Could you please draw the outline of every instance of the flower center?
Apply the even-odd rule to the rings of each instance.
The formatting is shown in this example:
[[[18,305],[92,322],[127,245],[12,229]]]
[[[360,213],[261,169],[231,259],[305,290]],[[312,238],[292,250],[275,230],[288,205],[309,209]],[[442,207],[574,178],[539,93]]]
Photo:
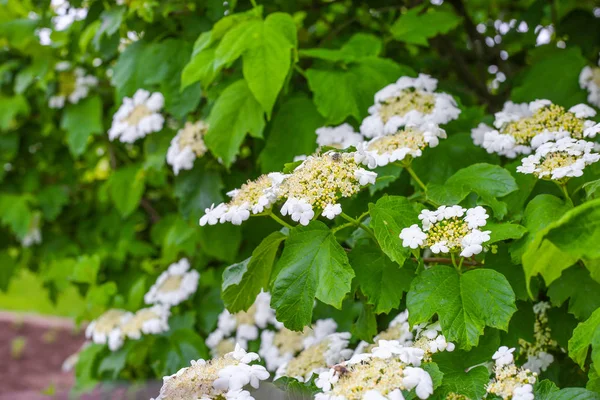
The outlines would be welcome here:
[[[235,314],[236,322],[237,320],[238,325],[254,325],[255,323],[256,306],[254,304],[246,311],[241,311]]]
[[[306,335],[305,333],[309,331],[306,329],[302,332],[297,332],[284,328],[276,333],[273,340],[273,345],[279,349],[280,354],[286,354],[290,353],[294,355],[303,350],[303,345],[302,340]]]
[[[194,124],[188,122],[185,126],[180,135],[178,143],[180,148],[182,149],[189,146],[195,154],[199,157],[203,156],[206,152],[207,148],[204,142],[203,137],[206,133],[208,129],[208,125],[201,121]]]
[[[70,95],[75,91],[76,87],[76,77],[73,71],[63,71],[58,74],[58,94],[62,96],[68,97]]]
[[[158,291],[163,293],[168,292],[173,292],[179,290],[181,285],[182,280],[182,276],[180,275],[172,275],[167,278],[160,286],[158,290]]]
[[[386,359],[372,358],[361,363],[346,366],[348,372],[342,375],[339,380],[334,386],[332,390],[333,395],[343,396],[348,400],[359,400],[363,399],[364,394],[370,390],[376,390],[384,396],[396,389],[404,389],[403,380],[403,373],[404,365],[399,359]]]
[[[579,157],[571,155],[566,152],[558,151],[560,152],[555,152],[549,153],[543,158],[539,165],[534,174],[539,175],[544,175],[551,174],[554,169],[563,167],[571,165],[575,163]]]
[[[135,107],[124,121],[128,124],[133,126],[138,124],[142,119],[152,114],[152,112],[145,104],[140,104]]]
[[[514,137],[517,144],[529,144],[532,138],[545,131],[553,132],[564,131],[569,132],[571,136],[578,139],[582,138],[583,129],[584,125],[582,120],[578,118],[572,113],[557,105],[554,104],[540,109],[535,112],[533,116],[525,118],[509,123],[502,129],[502,133],[508,134]]]
[[[309,204],[323,210],[327,204],[336,204],[340,197],[349,197],[361,190],[354,172],[359,168],[351,154],[334,153],[309,158],[297,169],[281,184],[281,196],[290,198],[305,199]]]
[[[111,309],[106,312],[101,316],[97,320],[94,329],[94,331],[101,333],[108,333],[120,324],[121,319],[126,313],[120,310]]]
[[[263,175],[253,181],[250,180],[243,184],[233,197],[229,204],[231,206],[239,206],[245,203],[253,204],[257,204],[262,196],[265,196],[265,191],[269,189],[273,186],[272,180],[267,175]]]
[[[150,309],[142,309],[137,311],[134,316],[121,327],[122,332],[126,335],[132,333],[136,333],[141,331],[142,327],[145,322],[150,320],[159,318],[159,315]]]
[[[371,142],[368,147],[368,150],[375,151],[379,154],[390,153],[398,149],[405,148],[409,148],[415,150],[424,149],[427,145],[421,132],[411,128],[407,128],[396,133],[395,134],[383,136]]]
[[[292,377],[305,377],[311,372],[324,367],[328,367],[325,363],[324,355],[329,345],[329,340],[323,340],[323,341],[306,349],[288,363],[286,375]]]
[[[217,346],[216,345],[215,351],[218,356],[222,356],[235,350],[235,341],[231,338],[222,340]]]
[[[451,250],[460,248],[463,237],[469,233],[468,224],[463,219],[456,217],[442,220],[432,224],[427,233],[427,240],[425,244],[426,247],[430,247],[436,243],[443,241],[446,241],[446,246]]]
[[[392,116],[403,116],[409,112],[415,110],[423,114],[430,114],[434,108],[435,104],[435,96],[432,94],[417,90],[412,91],[406,90],[399,96],[394,98],[386,99],[379,110],[379,114],[385,124]]]

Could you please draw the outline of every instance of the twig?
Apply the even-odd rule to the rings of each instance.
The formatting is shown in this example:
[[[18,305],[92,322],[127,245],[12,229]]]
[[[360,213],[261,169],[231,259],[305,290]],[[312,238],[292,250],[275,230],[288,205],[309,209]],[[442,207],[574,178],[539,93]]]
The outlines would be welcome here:
[[[142,198],[140,203],[142,207],[148,214],[150,218],[152,223],[157,223],[161,218],[159,213],[155,210],[150,201],[146,198]]]

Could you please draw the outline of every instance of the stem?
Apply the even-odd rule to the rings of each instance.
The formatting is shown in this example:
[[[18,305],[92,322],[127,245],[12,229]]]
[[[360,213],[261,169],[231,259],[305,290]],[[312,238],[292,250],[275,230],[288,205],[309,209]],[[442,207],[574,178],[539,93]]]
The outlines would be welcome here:
[[[257,5],[256,0],[250,0],[251,3],[254,9],[255,7],[256,9]]]
[[[369,211],[365,211],[364,213],[360,215],[357,219],[358,221],[362,221],[363,219],[369,215]]]
[[[461,272],[464,259],[464,257],[461,257],[460,260],[458,267],[459,274]]]
[[[376,238],[372,230],[358,220],[353,218],[342,212],[340,216],[356,226],[361,228],[362,229],[370,235],[376,243],[378,243]]]
[[[352,222],[349,222],[344,224],[336,226],[337,227],[332,228],[332,232],[335,233],[339,231],[348,227],[356,225]]]
[[[268,215],[274,220],[283,226],[289,229],[291,229],[294,227],[292,226],[280,218],[276,215],[271,212]]]
[[[574,205],[572,200],[570,196],[569,195],[566,185],[567,184],[562,182],[560,183],[555,181],[561,190],[565,198],[565,202],[570,205],[572,206]]]
[[[411,176],[417,183],[425,193],[427,192],[427,188],[425,184],[422,182],[414,171],[410,166],[411,165],[403,165],[404,168]]]
[[[455,255],[452,251],[452,253],[450,253],[451,257],[451,260],[454,267],[458,270],[458,265],[456,263]]]
[[[306,79],[307,79],[307,77],[306,73],[301,67],[296,64],[295,63],[294,68],[295,70]]]

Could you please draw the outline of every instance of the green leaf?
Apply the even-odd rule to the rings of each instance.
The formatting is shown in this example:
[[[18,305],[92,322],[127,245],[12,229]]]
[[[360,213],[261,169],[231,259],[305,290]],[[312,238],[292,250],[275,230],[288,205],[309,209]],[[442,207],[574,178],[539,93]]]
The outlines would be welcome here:
[[[553,282],[549,287],[547,293],[551,300],[554,306],[559,307],[569,298],[569,312],[574,315],[580,320],[584,320],[590,317],[593,312],[600,307],[600,283],[594,281],[585,267],[577,265],[563,271],[561,277]]]
[[[504,223],[506,224],[487,223],[485,226],[485,230],[491,230],[489,244],[506,240],[515,239],[519,239],[527,232],[527,228],[523,226],[516,224]]]
[[[291,63],[291,50],[295,47],[296,29],[295,23],[289,14],[281,13],[275,13],[268,16],[258,29],[247,33],[247,40],[252,44],[243,54],[243,74],[250,90],[269,118],[274,104],[287,76]],[[289,41],[290,36],[294,37],[294,42]]]
[[[444,185],[436,184],[432,184],[428,185],[428,197],[432,200],[440,204],[451,205],[457,204],[467,197],[468,193],[475,192],[479,197],[479,204],[488,205],[491,207],[495,215],[501,218],[507,213],[507,205],[496,198],[504,196],[518,189],[515,180],[508,171],[497,165],[478,163],[462,169],[449,178]]]
[[[183,69],[181,77],[181,90],[182,90],[199,81],[203,88],[207,88],[216,77],[219,70],[215,65],[215,48],[209,48],[193,56]]]
[[[228,66],[242,55],[253,43],[253,41],[257,39],[258,32],[262,29],[263,22],[258,20],[251,20],[242,22],[231,29],[225,34],[216,49],[215,55],[214,67],[216,71],[224,66]]]
[[[516,310],[514,293],[505,277],[496,271],[484,269],[475,269],[460,274],[452,267],[438,265],[422,271],[413,281],[407,297],[407,306],[409,310],[409,320],[412,325],[428,321],[437,313],[444,334],[449,341],[457,342],[461,348],[467,350],[479,343],[479,338],[483,333],[485,325],[506,331],[511,317]]]
[[[178,329],[169,332],[168,336],[162,339],[153,346],[151,353],[151,359],[155,361],[152,366],[158,375],[169,375],[173,374],[183,367],[189,366],[191,360],[206,359],[208,355],[208,351],[202,338],[197,333],[190,329]]]
[[[76,157],[80,156],[85,152],[90,135],[102,133],[104,131],[102,123],[102,103],[99,96],[93,96],[80,101],[76,104],[68,104],[62,117],[61,122],[61,128],[67,132],[66,140],[70,151]]]
[[[56,219],[64,207],[69,201],[69,196],[65,188],[60,185],[50,185],[43,188],[38,194],[37,199],[46,220],[51,221]]]
[[[19,116],[25,117],[29,115],[30,111],[30,107],[26,99],[23,95],[10,96],[0,95],[0,130],[5,131],[14,127],[16,118]]]
[[[246,311],[254,302],[261,289],[267,290],[271,275],[272,268],[274,263],[277,252],[281,243],[287,237],[282,233],[277,231],[267,236],[253,252],[251,257],[242,262],[228,267],[223,273],[222,296],[224,302],[228,310],[233,313],[240,311]]]
[[[568,108],[576,104],[587,102],[585,92],[580,89],[578,77],[582,69],[587,63],[578,47],[570,47],[566,49],[560,49],[555,47],[551,49],[537,49],[538,53],[545,52],[543,57],[534,57],[534,61],[524,75],[520,86],[514,88],[511,93],[512,100],[516,102],[525,102],[540,99],[548,99],[555,103]],[[550,85],[546,83],[554,82]]]
[[[377,247],[368,242],[359,245],[354,248],[350,254],[350,263],[354,269],[358,283],[363,293],[368,299],[367,303],[375,306],[374,310],[375,314],[388,313],[394,308],[398,308],[404,292],[408,291],[412,280],[414,276],[414,271],[406,267],[402,268],[396,263],[392,261]]]
[[[584,370],[589,349],[592,347],[592,360],[597,372],[600,373],[600,309],[596,309],[586,321],[579,323],[573,332],[573,335],[568,343],[568,351],[569,357],[575,361]]]
[[[285,101],[275,114],[265,146],[260,155],[259,160],[263,173],[281,170],[284,164],[291,161],[295,156],[303,154],[312,154],[316,147],[316,129],[323,125],[324,121],[311,100],[304,96],[295,96]]]
[[[362,304],[362,308],[357,320],[352,327],[352,334],[360,340],[371,342],[373,338],[378,332],[376,317],[375,312],[374,314],[373,306],[365,304]]]
[[[221,192],[224,186],[220,174],[216,170],[208,168],[204,163],[196,163],[192,170],[181,171],[179,175],[175,178],[174,194],[179,200],[179,208],[182,215],[186,220],[197,222],[204,213],[206,208],[209,208],[213,204],[217,204],[222,203],[223,199]]]
[[[600,394],[587,390],[583,388],[566,388],[559,391],[551,393],[548,397],[548,400],[600,400]]]
[[[114,172],[108,180],[110,196],[112,200],[122,217],[126,217],[133,213],[137,208],[145,190],[145,174],[143,168],[139,165],[132,165],[120,169]]]
[[[99,359],[100,354],[106,351],[106,346],[92,343],[79,353],[78,360],[75,368],[76,384],[76,388],[80,390],[90,389],[94,387],[98,382],[97,370],[99,362],[98,357]]]
[[[101,260],[100,256],[96,254],[90,255],[92,256],[83,255],[78,258],[73,270],[73,274],[70,279],[75,282],[81,283],[94,284],[96,281],[97,275],[100,268]]]
[[[378,56],[384,46],[381,39],[376,36],[364,33],[357,33],[352,36],[339,50],[335,49],[316,48],[312,49],[303,49],[299,51],[300,56],[306,57],[317,58],[324,60],[335,62],[341,61],[350,62],[356,61],[365,58]]]
[[[485,264],[486,268],[493,269],[504,275],[511,285],[515,294],[517,299],[522,300],[528,300],[529,298],[524,278],[524,273],[521,265],[515,265],[512,260],[508,252],[507,245],[503,244],[499,244],[495,252],[488,252],[485,259]]]
[[[26,235],[29,229],[33,216],[32,212],[29,205],[30,197],[26,195],[1,194],[0,197],[0,221],[2,224],[10,227],[17,237],[22,238]]]
[[[354,273],[348,262],[348,258],[344,250],[337,241],[334,235],[326,225],[319,221],[313,221],[307,226],[299,226],[291,229],[282,255],[277,264],[276,268],[279,272],[274,282],[272,292],[272,305],[276,310],[277,319],[283,323],[288,328],[294,330],[300,330],[311,323],[314,299],[316,298],[324,303],[331,305],[339,309],[345,296],[350,290],[350,286]]]
[[[423,6],[412,8],[401,16],[392,26],[390,30],[393,36],[396,40],[412,44],[427,46],[428,44],[427,39],[434,37],[440,34],[449,32],[460,24],[462,19],[454,13],[435,7],[430,7],[423,13]]]
[[[126,7],[116,7],[103,11],[100,15],[101,24],[98,28],[94,37],[93,42],[96,49],[100,49],[100,42],[103,36],[107,36],[109,37],[116,33],[119,29],[122,23],[124,15],[127,9]]]
[[[12,277],[17,267],[17,264],[11,255],[6,251],[0,251],[0,291],[6,292],[9,286]]]
[[[373,97],[376,92],[388,84],[397,80],[399,76],[412,74],[412,69],[399,65],[388,59],[370,57],[363,59],[359,62],[351,64],[346,70],[335,67],[327,67],[311,68],[305,71],[309,86],[314,95],[314,101],[320,113],[325,117],[328,124],[339,124],[351,115],[356,121],[360,121],[367,115],[367,111],[373,102]]]
[[[402,266],[410,253],[410,249],[403,246],[399,236],[402,229],[410,226],[418,222],[418,213],[407,198],[398,196],[385,196],[380,199],[374,204],[369,204],[369,210],[371,218],[370,225],[384,253],[393,261]]]
[[[233,162],[247,132],[256,137],[261,137],[265,124],[262,107],[253,96],[244,80],[238,80],[226,88],[221,94],[214,106],[208,119],[209,130],[205,137],[206,144],[216,157],[222,158],[224,165],[228,168]]]
[[[227,223],[225,224],[219,224],[212,226],[208,225],[199,228],[199,240],[204,252],[209,255],[223,261],[231,263],[236,259],[242,238],[241,231],[241,227]]]
[[[534,399],[546,400],[555,392],[559,392],[559,388],[553,382],[546,379],[536,383],[534,387]]]
[[[107,356],[103,358],[99,365],[98,370],[98,375],[101,376],[105,375],[109,377],[113,380],[116,380],[119,376],[120,372],[125,368],[127,357],[131,348],[131,342],[127,342],[123,347],[113,352],[110,352]]]

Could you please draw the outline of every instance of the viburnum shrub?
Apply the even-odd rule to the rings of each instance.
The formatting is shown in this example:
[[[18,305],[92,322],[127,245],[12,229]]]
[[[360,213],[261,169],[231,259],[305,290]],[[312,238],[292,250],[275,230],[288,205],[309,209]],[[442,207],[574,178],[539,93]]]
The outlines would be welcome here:
[[[78,390],[87,390],[102,381],[165,379],[156,399],[257,399],[274,397],[274,387],[318,400],[483,399],[600,399],[600,168],[598,108],[600,104],[600,8],[596,1],[320,1],[217,1],[173,0],[63,1],[5,0],[0,6],[0,161],[0,289],[7,290],[29,270],[58,303],[70,295],[73,316],[84,325],[88,341],[73,358]]]

